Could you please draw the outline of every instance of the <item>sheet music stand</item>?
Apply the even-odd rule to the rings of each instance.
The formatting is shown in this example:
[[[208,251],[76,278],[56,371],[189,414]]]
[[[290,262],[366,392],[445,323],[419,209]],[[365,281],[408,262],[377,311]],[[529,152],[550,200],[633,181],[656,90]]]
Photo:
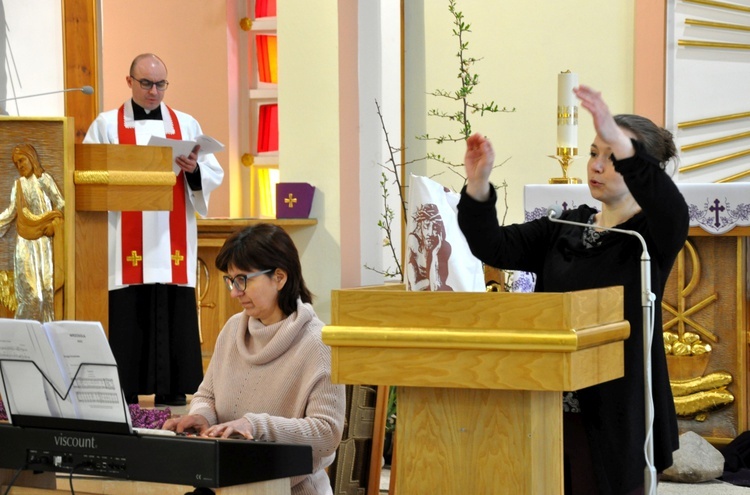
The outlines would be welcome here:
[[[5,405],[10,421],[14,426],[90,432],[120,434],[132,434],[129,411],[120,387],[119,380],[115,374],[116,381],[114,387],[122,398],[123,410],[123,422],[106,421],[75,418],[47,416],[39,416],[14,413],[12,401],[8,399],[9,395],[6,380],[7,373],[2,372],[3,362],[16,362],[31,363],[42,376],[44,380],[61,400],[67,401],[81,371],[86,366],[104,366],[116,368],[116,364],[96,363],[80,363],[66,391],[63,395],[33,360],[0,358],[0,378],[2,379],[3,393],[5,400]]]

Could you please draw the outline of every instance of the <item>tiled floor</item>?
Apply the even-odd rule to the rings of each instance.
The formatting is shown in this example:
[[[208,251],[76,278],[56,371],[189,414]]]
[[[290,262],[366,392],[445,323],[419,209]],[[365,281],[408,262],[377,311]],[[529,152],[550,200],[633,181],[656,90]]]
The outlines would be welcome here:
[[[657,487],[657,495],[750,495],[750,488],[741,487],[722,482],[718,480],[714,480],[708,482],[692,484],[660,482]],[[380,495],[388,495],[390,480],[390,470],[384,468],[381,474]]]

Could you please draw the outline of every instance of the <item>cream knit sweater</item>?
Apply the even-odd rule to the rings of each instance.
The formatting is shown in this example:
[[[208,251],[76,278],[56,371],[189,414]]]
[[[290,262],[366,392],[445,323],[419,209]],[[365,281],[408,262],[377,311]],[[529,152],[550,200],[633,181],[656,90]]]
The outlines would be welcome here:
[[[254,436],[256,440],[311,445],[313,450],[313,474],[292,478],[292,494],[307,495],[332,494],[330,481],[325,470],[333,461],[344,429],[346,399],[344,385],[331,384],[331,349],[322,342],[321,333],[324,324],[317,317],[311,305],[297,300],[297,311],[278,323],[268,326],[240,312],[229,319],[218,336],[215,350],[203,381],[191,401],[190,414],[201,414],[212,425],[234,420],[244,416],[252,423]]]

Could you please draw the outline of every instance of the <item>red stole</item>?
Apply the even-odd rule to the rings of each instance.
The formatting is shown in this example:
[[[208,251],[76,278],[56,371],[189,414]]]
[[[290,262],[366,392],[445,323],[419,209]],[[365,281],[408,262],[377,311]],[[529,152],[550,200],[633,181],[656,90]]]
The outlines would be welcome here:
[[[171,245],[170,254],[172,273],[171,283],[178,284],[187,284],[187,229],[185,181],[182,170],[176,177],[176,183],[173,189],[173,208],[170,212],[170,239]],[[122,229],[121,242],[122,284],[142,284],[144,279],[143,274],[143,260],[146,255],[143,250],[143,228],[142,211],[122,211],[121,216]],[[124,124],[124,105],[118,109],[118,139],[120,144],[136,144],[135,128],[126,128]],[[179,121],[171,108],[167,107],[174,126],[174,133],[165,135],[169,139],[182,139]]]

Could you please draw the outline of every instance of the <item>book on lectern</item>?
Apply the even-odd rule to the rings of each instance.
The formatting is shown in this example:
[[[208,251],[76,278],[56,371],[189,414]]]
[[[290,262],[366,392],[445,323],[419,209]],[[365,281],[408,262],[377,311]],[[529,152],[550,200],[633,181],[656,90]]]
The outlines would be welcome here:
[[[130,418],[121,389],[115,360],[100,322],[86,321],[55,321],[43,323],[34,320],[12,319],[1,318],[0,324],[0,392],[4,399],[10,422],[15,423],[13,417],[58,418],[128,424],[129,430]]]

